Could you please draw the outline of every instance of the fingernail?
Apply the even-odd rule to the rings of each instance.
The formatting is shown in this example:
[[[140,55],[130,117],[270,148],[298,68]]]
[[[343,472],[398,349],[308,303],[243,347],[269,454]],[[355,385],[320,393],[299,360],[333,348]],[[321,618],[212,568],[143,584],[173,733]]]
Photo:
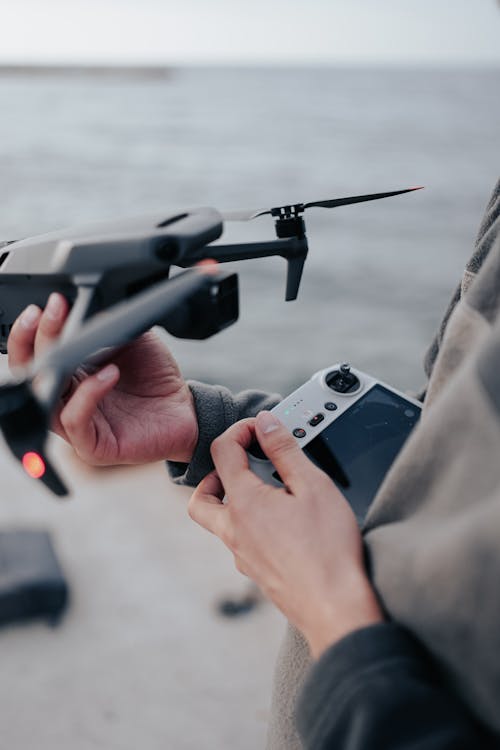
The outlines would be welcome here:
[[[102,381],[108,381],[114,378],[117,372],[117,368],[115,364],[110,364],[97,373],[97,380]]]
[[[31,303],[24,311],[21,316],[20,322],[22,326],[26,329],[30,329],[34,328],[39,317],[40,313],[39,308],[35,305]]]
[[[279,421],[274,414],[268,411],[262,411],[256,416],[256,421],[259,428],[265,435],[277,429],[280,425]]]
[[[57,320],[60,316],[62,312],[62,301],[60,297],[57,293],[52,293],[49,298],[45,309],[45,313],[50,320]]]

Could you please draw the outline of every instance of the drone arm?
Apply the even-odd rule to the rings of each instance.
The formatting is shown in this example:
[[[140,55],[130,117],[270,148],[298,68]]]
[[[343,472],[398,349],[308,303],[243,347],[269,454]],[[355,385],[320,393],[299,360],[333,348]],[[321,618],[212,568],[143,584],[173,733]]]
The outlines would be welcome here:
[[[221,263],[230,262],[267,257],[275,255],[281,255],[288,250],[289,240],[273,240],[265,242],[243,243],[227,245],[208,245],[192,253],[187,257],[175,262],[182,267],[188,267],[203,259],[212,259]]]
[[[61,346],[75,336],[87,314],[93,301],[97,279],[86,278],[78,281],[77,294],[57,346]],[[44,375],[40,375],[34,389],[43,396],[42,400],[49,408],[56,403],[68,380],[70,373],[57,375],[54,370],[48,370]],[[32,380],[45,367],[46,357],[39,361],[35,361],[29,370],[29,376]]]
[[[131,340],[155,324],[206,285],[214,285],[217,281],[218,276],[209,276],[196,271],[188,271],[174,278],[162,282],[147,290],[136,295],[133,299],[122,302],[96,315],[70,337],[66,337],[48,351],[47,355],[40,360],[36,368],[37,379],[34,384],[38,398],[47,411],[51,411],[64,387],[65,380],[83,362],[97,363],[108,357],[113,350]]]
[[[304,236],[300,238],[294,237],[263,242],[223,245],[209,245],[177,263],[182,267],[190,266],[202,259],[212,259],[222,263],[276,256],[282,256],[288,263],[286,301],[294,300],[297,296],[304,263],[308,250],[307,240]]]
[[[81,324],[85,319],[93,301],[96,287],[99,279],[85,279],[77,282],[77,294],[67,320],[64,326],[61,337],[61,341],[65,341],[72,337]]]

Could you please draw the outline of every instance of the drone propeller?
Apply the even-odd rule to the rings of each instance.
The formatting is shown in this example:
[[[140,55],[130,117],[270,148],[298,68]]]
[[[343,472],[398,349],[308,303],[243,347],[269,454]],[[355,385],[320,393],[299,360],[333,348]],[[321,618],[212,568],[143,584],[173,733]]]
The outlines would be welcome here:
[[[301,214],[306,208],[316,207],[331,208],[390,197],[422,189],[422,186],[394,191],[370,194],[303,203],[292,204],[284,206],[267,209],[227,211],[223,213],[223,219],[230,221],[247,221],[265,215],[271,215],[278,218],[282,216]]]

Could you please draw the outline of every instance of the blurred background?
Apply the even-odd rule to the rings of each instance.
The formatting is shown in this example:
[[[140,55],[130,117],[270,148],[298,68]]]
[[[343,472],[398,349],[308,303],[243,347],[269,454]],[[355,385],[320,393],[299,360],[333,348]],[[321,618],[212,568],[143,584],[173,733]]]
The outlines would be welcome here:
[[[178,207],[209,205],[219,208],[259,207],[425,184],[425,191],[373,204],[309,212],[307,223],[310,253],[299,301],[284,304],[285,261],[277,259],[241,264],[241,322],[208,344],[171,342],[186,375],[241,388],[255,385],[284,393],[333,360],[348,359],[405,389],[418,387],[423,379],[420,359],[473,245],[475,233],[498,171],[500,102],[498,94],[499,12],[494,0],[431,0],[332,1],[253,3],[190,0],[179,5],[158,0],[88,2],[24,1],[1,4],[0,147],[1,190],[0,237],[10,239],[90,220]],[[266,216],[248,225],[227,225],[224,241],[273,237],[272,219]]]
[[[257,387],[285,393],[331,362],[345,359],[401,388],[416,389],[423,382],[422,357],[471,252],[482,213],[499,172],[499,11],[495,0],[325,0],[264,2],[119,0],[0,0],[0,239],[15,239],[72,224],[157,210],[207,205],[219,208],[253,208],[424,185],[426,190],[376,203],[309,212],[307,223],[310,250],[298,301],[284,303],[285,262],[278,258],[240,264],[241,314],[238,324],[206,343],[168,340],[186,376],[239,388]],[[2,700],[12,747],[133,748],[253,748],[263,746],[273,660],[282,628],[281,619],[267,606],[236,622],[221,621],[213,605],[222,590],[243,587],[224,551],[184,519],[185,492],[171,488],[162,466],[96,472],[80,465],[59,442],[53,447],[72,479],[76,501],[62,511],[3,457],[4,494],[0,503],[0,520],[7,524],[40,523],[55,533],[65,566],[71,573],[72,607],[63,627],[51,633],[42,626],[2,632],[0,640],[3,668]],[[266,216],[248,224],[226,225],[223,241],[251,241],[273,237],[272,219]]]

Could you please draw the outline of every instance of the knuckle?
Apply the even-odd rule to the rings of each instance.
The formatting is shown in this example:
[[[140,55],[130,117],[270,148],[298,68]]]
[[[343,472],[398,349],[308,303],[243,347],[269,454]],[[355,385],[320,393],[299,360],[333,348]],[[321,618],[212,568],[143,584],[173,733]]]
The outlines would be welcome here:
[[[33,347],[32,347],[29,333],[21,328],[17,321],[13,326],[7,340],[7,351],[9,358],[9,364],[15,365],[19,359],[24,359],[28,356],[33,357]]]
[[[14,335],[23,337],[29,337],[37,328],[39,324],[42,311],[38,305],[31,303],[21,312],[15,320],[12,329]]]
[[[236,532],[234,528],[230,523],[221,530],[220,535],[221,540],[227,547],[233,551],[233,554],[237,549],[237,536]]]
[[[292,437],[287,434],[277,436],[273,447],[275,452],[281,456],[291,458],[298,456],[300,453],[300,449],[297,445]]]
[[[188,503],[187,507],[187,511],[188,515],[193,521],[197,521],[197,507],[196,500],[194,495],[192,495]]]
[[[283,427],[268,434],[269,445],[271,443],[275,450],[284,450],[297,447],[296,441],[295,440],[287,429]]]
[[[314,502],[318,499],[323,498],[330,491],[332,486],[334,486],[332,480],[322,471],[313,465],[308,479],[307,488],[308,497],[310,502]]]
[[[21,333],[20,329],[19,318],[14,323],[12,327],[7,340],[7,344],[8,348],[17,343]]]
[[[211,455],[214,461],[218,459],[222,453],[224,444],[223,435],[220,435],[212,441],[210,449]]]
[[[48,316],[45,311],[41,316],[39,325],[38,330],[41,334],[48,335],[55,335],[59,330],[59,322],[56,320]]]
[[[231,524],[231,528],[234,529],[240,524],[242,519],[242,515],[241,511],[237,506],[236,508],[237,504],[232,497],[228,505],[228,516],[230,520]],[[234,530],[233,537],[237,534]]]
[[[244,563],[239,556],[235,555],[234,557],[235,565],[236,569],[243,575],[247,576],[247,569]]]
[[[60,415],[60,420],[66,432],[70,433],[74,431],[78,424],[78,420],[73,413],[67,410],[63,410]]]
[[[105,467],[110,464],[104,460],[104,458],[97,456],[93,453],[87,450],[83,450],[79,445],[73,445],[76,454],[83,462],[89,466],[96,467]]]
[[[323,490],[326,490],[332,487],[332,485],[335,486],[333,480],[327,475],[325,471],[313,464],[312,469],[312,473],[314,485]]]
[[[237,523],[242,523],[242,522],[246,516],[247,511],[246,510],[247,506],[246,502],[242,502],[240,498],[232,496],[230,504],[229,502],[228,507],[228,512],[231,518]]]
[[[18,345],[15,339],[11,334],[7,342],[7,351],[9,364],[12,368],[18,364],[19,356],[20,355]]]

